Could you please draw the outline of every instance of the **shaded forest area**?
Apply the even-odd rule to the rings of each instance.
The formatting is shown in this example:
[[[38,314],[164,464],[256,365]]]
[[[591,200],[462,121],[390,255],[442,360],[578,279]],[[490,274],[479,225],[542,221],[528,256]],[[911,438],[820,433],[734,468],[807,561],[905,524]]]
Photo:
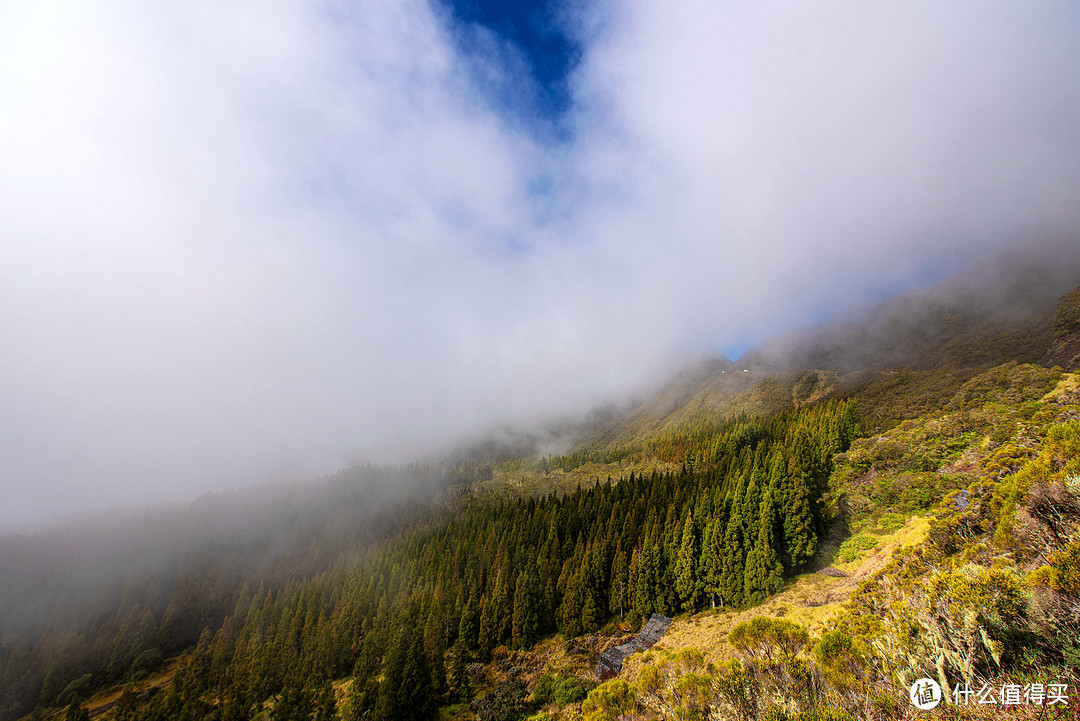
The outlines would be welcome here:
[[[195,645],[169,690],[146,706],[137,718],[201,718],[212,711],[226,718],[247,718],[266,698],[304,696],[338,678],[355,676],[353,707],[396,719],[419,699],[388,700],[386,689],[399,689],[404,681],[380,676],[420,665],[429,681],[415,686],[431,702],[463,695],[460,664],[487,657],[498,645],[526,648],[542,635],[556,631],[571,635],[596,629],[611,616],[677,612],[713,606],[743,606],[758,602],[811,557],[826,523],[821,501],[834,454],[845,449],[858,432],[853,402],[833,402],[765,418],[696,423],[624,452],[683,459],[687,447],[708,449],[693,470],[628,477],[567,493],[474,504],[417,504],[393,517],[369,511],[354,518],[359,538],[345,554],[339,543],[349,530],[308,526],[300,513],[272,545],[283,554],[255,559],[247,556],[267,538],[211,539],[179,558],[167,591],[156,579],[118,589],[75,620],[84,633],[70,633],[73,619],[56,616],[36,634],[4,642],[5,719],[30,710],[34,704],[65,705],[101,685],[146,672],[168,655]],[[394,527],[398,529],[375,544],[369,540]],[[342,517],[348,514],[339,497],[333,501]],[[274,714],[283,719],[290,700]]]
[[[377,540],[406,522],[413,522],[432,505],[434,491],[447,485],[441,470],[417,466],[394,470],[368,466],[353,468],[310,483],[265,486],[208,495],[188,505],[113,512],[72,520],[48,532],[0,537],[0,719],[18,718],[37,703],[60,704],[101,685],[153,671],[164,659],[194,645],[204,628],[217,628],[234,607],[243,585],[258,582],[272,589],[325,570],[346,551]]]

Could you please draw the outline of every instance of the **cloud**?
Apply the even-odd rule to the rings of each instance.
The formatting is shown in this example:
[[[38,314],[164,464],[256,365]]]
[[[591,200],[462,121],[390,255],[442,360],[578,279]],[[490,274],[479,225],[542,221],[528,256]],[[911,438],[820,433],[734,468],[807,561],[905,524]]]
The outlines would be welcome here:
[[[1079,13],[1071,3],[917,3],[887,8],[840,4],[594,3],[567,11],[566,28],[582,50],[560,136],[521,114],[538,97],[521,56],[504,38],[457,22],[429,3],[192,2],[165,8],[118,0],[81,3],[39,0],[6,4],[0,12],[0,443],[1,525],[86,507],[180,496],[273,473],[316,474],[361,457],[392,461],[501,421],[578,410],[636,387],[691,354],[723,349],[943,274],[970,256],[1017,240],[1077,233],[1080,183],[1080,60],[1071,38]]]

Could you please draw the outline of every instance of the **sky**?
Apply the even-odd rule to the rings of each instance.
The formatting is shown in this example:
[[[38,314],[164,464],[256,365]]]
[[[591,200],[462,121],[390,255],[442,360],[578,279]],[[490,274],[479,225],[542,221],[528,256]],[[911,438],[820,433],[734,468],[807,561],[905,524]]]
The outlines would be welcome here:
[[[0,528],[20,527],[71,511],[189,497],[217,487],[322,474],[356,461],[395,462],[457,442],[494,425],[576,413],[636,391],[702,354],[738,352],[783,330],[857,308],[897,290],[929,284],[978,256],[1009,245],[1080,235],[1080,6],[1073,2],[698,2],[693,0],[548,2],[237,0],[144,3],[131,0],[8,0],[0,8]]]

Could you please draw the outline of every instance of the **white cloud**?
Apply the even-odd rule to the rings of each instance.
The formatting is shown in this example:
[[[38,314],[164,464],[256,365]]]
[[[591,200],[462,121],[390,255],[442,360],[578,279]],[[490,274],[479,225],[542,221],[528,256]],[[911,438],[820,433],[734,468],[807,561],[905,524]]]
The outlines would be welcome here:
[[[569,142],[538,136],[494,94],[523,83],[520,57],[489,33],[475,32],[465,57],[449,34],[467,31],[425,3],[194,2],[151,8],[142,3],[33,1],[0,7],[0,441],[3,523],[93,505],[182,495],[220,483],[250,480],[285,463],[300,473],[329,470],[350,459],[441,442],[497,420],[579,408],[633,386],[689,353],[725,346],[922,278],[970,253],[1039,232],[1076,232],[1080,170],[1080,64],[1071,36],[1078,14],[1071,4],[922,3],[886,8],[842,4],[594,3],[573,21],[585,53],[573,86]],[[533,91],[521,85],[518,111]]]

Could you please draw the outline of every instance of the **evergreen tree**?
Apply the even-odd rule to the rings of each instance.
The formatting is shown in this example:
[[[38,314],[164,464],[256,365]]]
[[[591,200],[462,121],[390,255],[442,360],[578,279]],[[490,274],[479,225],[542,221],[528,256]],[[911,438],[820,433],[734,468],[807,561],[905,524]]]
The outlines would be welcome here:
[[[721,588],[723,548],[724,529],[723,516],[723,509],[719,509],[706,526],[699,563],[699,576],[702,590],[709,601],[711,608],[715,608],[718,596],[722,593]]]
[[[458,639],[465,649],[472,650],[477,648],[480,620],[480,611],[477,604],[475,594],[471,593],[462,611],[459,624]]]
[[[624,617],[629,595],[629,570],[625,553],[620,542],[617,547],[612,562],[612,567],[610,575],[609,606],[609,612],[618,614],[621,621]]]
[[[231,689],[226,694],[222,704],[221,713],[221,717],[222,721],[249,721],[254,715],[254,705],[243,693],[241,689]],[[123,717],[117,716],[118,721]]]
[[[438,603],[432,603],[424,633],[424,645],[429,664],[432,683],[432,693],[437,696],[444,692],[446,684],[444,660],[445,651],[444,640],[445,636],[440,609]]]
[[[308,691],[299,680],[290,679],[282,691],[270,715],[271,721],[310,721],[312,708],[312,701]]]
[[[478,647],[485,660],[499,641],[496,636],[498,621],[496,617],[497,613],[494,602],[485,593],[481,598],[481,604],[478,640]]]
[[[527,570],[519,573],[514,594],[512,627],[512,643],[515,648],[524,649],[529,648],[538,637],[540,625],[539,616],[539,597],[538,580],[534,567],[530,564]]]
[[[741,607],[743,603],[743,580],[742,576],[745,569],[745,551],[742,541],[742,522],[743,506],[740,499],[735,499],[724,534],[721,564],[720,594],[723,605],[729,607]]]
[[[378,677],[380,670],[380,661],[373,637],[369,636],[362,640],[348,697],[348,711],[347,718],[351,721],[360,721],[373,718],[375,714],[379,693]]]
[[[492,617],[492,648],[509,640],[512,624],[513,581],[510,575],[508,564],[504,563],[499,570],[491,599]]]
[[[431,677],[422,637],[416,630],[417,613],[413,610],[402,615],[383,664],[383,680],[379,688],[377,708],[377,718],[381,721],[427,721],[437,716]]]
[[[813,557],[817,544],[817,536],[810,503],[810,492],[802,472],[791,463],[786,479],[787,490],[783,518],[783,529],[784,543],[791,570],[797,569]]]
[[[647,617],[657,610],[658,584],[660,579],[659,560],[659,548],[647,540],[641,551],[635,594],[635,611],[639,616]]]
[[[138,707],[138,701],[131,683],[125,685],[116,705],[114,718],[118,721],[133,721]]]
[[[581,614],[581,627],[584,632],[590,632],[595,631],[599,628],[600,612],[596,603],[594,594],[590,591],[586,592]]]
[[[458,644],[451,652],[447,672],[448,694],[450,702],[464,702],[470,700],[472,692],[465,659],[465,649]]]
[[[323,686],[318,695],[316,701],[316,712],[314,717],[314,721],[335,721],[337,718],[337,702],[335,693],[332,685],[328,683]]]
[[[747,604],[759,604],[778,589],[782,580],[782,568],[775,545],[774,524],[774,512],[771,493],[767,490],[761,500],[758,515],[758,533],[753,545],[747,556],[744,577],[744,599]]]
[[[558,612],[559,630],[567,636],[576,636],[582,634],[582,611],[585,601],[584,569],[576,566],[573,558],[567,560],[564,564],[563,573],[560,578],[560,584],[563,588],[562,599]]]
[[[691,612],[696,610],[700,593],[697,576],[697,570],[698,552],[693,520],[688,512],[683,526],[675,570],[675,589],[681,600],[683,610]]]

